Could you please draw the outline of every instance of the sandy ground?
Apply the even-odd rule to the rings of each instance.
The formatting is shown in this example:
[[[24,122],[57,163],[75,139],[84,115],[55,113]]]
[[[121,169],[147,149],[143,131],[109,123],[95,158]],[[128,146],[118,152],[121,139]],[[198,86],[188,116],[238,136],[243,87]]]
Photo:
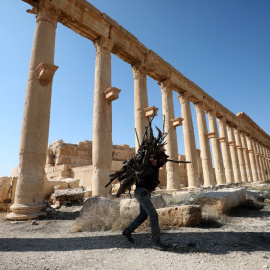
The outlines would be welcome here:
[[[72,232],[75,226],[75,220],[79,213],[77,207],[63,208],[58,212],[42,220],[37,220],[36,226],[29,222],[18,222],[4,221],[4,214],[1,215],[0,230],[0,269],[36,269],[119,269],[200,269],[214,270],[233,269],[253,270],[260,269],[270,269],[270,205],[263,205],[259,207],[250,209],[243,208],[234,211],[230,216],[226,216],[219,222],[192,228],[171,228],[163,231],[162,238],[164,242],[170,245],[170,249],[165,252],[155,250],[151,248],[150,236],[149,231],[134,234],[135,243],[131,244],[118,232]]]

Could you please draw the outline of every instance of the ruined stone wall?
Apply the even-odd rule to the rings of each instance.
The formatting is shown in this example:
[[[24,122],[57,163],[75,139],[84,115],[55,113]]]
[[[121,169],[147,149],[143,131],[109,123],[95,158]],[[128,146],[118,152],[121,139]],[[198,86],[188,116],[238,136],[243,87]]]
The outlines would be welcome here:
[[[69,177],[82,176],[84,170],[88,174],[88,178],[92,174],[88,171],[92,169],[88,166],[92,165],[92,141],[85,141],[74,144],[66,143],[62,140],[58,140],[49,145],[46,166],[45,168],[46,178],[48,180],[61,177]],[[112,169],[117,168],[114,170],[117,170],[122,161],[131,158],[134,153],[134,148],[130,148],[128,145],[122,144],[124,145],[113,145],[112,152],[112,161],[119,161],[119,164],[114,162],[114,165]],[[77,169],[83,167],[86,169]],[[87,184],[90,185],[90,182]]]

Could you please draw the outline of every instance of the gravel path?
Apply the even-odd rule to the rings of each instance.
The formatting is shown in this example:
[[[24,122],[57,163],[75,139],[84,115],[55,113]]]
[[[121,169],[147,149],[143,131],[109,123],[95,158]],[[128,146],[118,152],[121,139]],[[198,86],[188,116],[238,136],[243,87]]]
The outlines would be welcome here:
[[[170,229],[163,231],[162,240],[171,246],[170,250],[165,252],[158,251],[151,248],[149,231],[135,234],[135,244],[128,243],[118,232],[71,232],[74,227],[75,219],[78,214],[75,208],[63,209],[55,215],[50,218],[38,220],[36,225],[32,225],[31,222],[19,222],[3,221],[4,214],[1,215],[0,230],[0,269],[6,269],[10,270],[17,269],[36,269],[66,269],[119,269],[127,270],[138,269],[205,269],[209,270],[238,269],[248,270],[265,269],[270,269],[270,205],[265,205],[260,208],[252,209],[241,209],[235,212],[230,216],[223,219],[222,223],[218,223],[191,228],[184,228]]]

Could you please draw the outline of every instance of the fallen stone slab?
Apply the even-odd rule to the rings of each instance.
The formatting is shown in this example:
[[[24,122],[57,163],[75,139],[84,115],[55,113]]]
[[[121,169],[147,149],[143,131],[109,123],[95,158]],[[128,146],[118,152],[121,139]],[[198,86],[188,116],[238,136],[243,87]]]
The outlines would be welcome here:
[[[120,216],[127,219],[133,220],[139,213],[139,204],[136,198],[132,199],[126,198],[128,199],[122,199],[120,202]],[[160,194],[156,194],[158,195],[153,195],[151,196],[151,200],[153,204],[156,209],[165,207],[166,204],[162,195]]]
[[[52,196],[52,204],[56,204],[56,202],[59,202],[61,205],[69,203],[69,204],[73,204],[82,203],[83,201],[84,196],[84,192],[83,188],[78,188],[74,189],[71,189],[55,190],[54,194]]]
[[[10,177],[0,177],[0,202],[2,203],[6,201],[8,197],[8,195],[10,191],[12,182],[12,178]]]
[[[161,227],[170,226],[179,227],[183,227],[194,226],[199,225],[202,219],[201,208],[199,205],[181,205],[183,206],[178,206],[162,208],[157,210],[159,217],[159,223]]]
[[[195,199],[195,203],[201,205],[202,209],[203,212],[205,208],[210,208],[218,213],[222,214],[224,213],[228,213],[230,209],[241,205],[246,203],[252,199],[252,200],[256,200],[260,197],[259,196],[258,192],[250,191],[248,191],[244,189],[226,189],[222,190],[218,190],[220,191],[202,193],[198,194]]]

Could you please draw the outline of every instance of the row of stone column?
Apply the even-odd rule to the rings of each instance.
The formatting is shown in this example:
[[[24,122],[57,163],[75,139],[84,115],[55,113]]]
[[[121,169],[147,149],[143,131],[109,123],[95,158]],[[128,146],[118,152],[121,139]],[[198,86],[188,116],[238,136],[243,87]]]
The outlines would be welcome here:
[[[58,67],[54,65],[55,31],[61,12],[53,9],[48,1],[39,1],[35,34],[30,64],[21,136],[18,182],[15,197],[15,201],[11,208],[11,212],[7,217],[11,219],[30,219],[42,215],[43,201],[44,169],[46,160],[48,141],[52,84],[54,74]],[[247,136],[236,128],[229,126],[224,117],[218,118],[220,133],[219,138],[215,110],[207,110],[209,121],[210,132],[208,132],[203,102],[197,102],[195,106],[198,124],[204,185],[223,184],[233,182],[267,180],[269,168],[269,149],[266,149],[252,138]],[[105,186],[108,181],[111,170],[112,159],[110,154],[112,147],[112,101],[118,98],[120,90],[111,86],[111,52],[113,48],[113,41],[101,36],[94,44],[96,48],[93,127],[93,176],[92,180],[93,196],[102,196],[107,194]],[[187,166],[188,186],[192,188],[200,184],[195,138],[190,105],[190,98],[188,90],[178,95],[181,106],[186,160],[192,161]],[[147,66],[139,64],[132,66],[134,81],[135,128],[140,142],[147,122],[145,111],[148,107],[147,84]],[[178,152],[176,128],[181,121],[175,118],[173,102],[173,90],[169,79],[159,82],[162,94],[162,107],[165,118],[165,130],[172,129],[167,138],[166,150],[171,159],[178,160]],[[180,180],[178,164],[173,163],[167,163],[167,189],[180,189]],[[209,137],[211,141],[215,171],[213,172],[212,160],[209,141]]]

